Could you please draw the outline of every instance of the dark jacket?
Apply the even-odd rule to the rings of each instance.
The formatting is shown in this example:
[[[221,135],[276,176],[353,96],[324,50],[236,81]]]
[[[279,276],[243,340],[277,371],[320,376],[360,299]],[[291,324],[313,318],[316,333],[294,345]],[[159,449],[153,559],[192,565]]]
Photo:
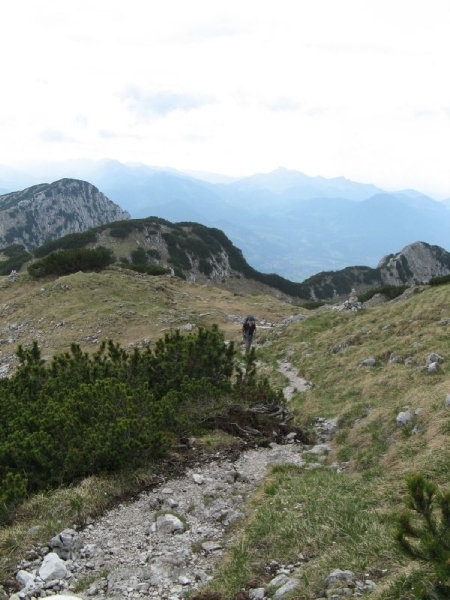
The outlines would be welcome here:
[[[244,335],[248,335],[252,336],[256,328],[256,325],[254,320],[247,320],[243,323],[242,330]]]

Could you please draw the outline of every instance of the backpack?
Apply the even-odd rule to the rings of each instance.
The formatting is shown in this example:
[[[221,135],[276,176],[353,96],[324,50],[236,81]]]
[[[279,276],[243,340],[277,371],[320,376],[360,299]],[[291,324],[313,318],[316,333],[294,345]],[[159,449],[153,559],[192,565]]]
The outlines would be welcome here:
[[[243,323],[243,330],[244,332],[248,331],[251,333],[253,333],[256,327],[255,320],[254,316],[250,315],[248,315],[245,319]]]

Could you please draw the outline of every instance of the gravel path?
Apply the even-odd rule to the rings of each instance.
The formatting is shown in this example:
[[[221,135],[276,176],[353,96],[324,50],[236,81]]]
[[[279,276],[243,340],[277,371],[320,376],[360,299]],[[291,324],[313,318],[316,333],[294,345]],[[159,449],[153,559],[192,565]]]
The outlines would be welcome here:
[[[218,562],[240,529],[232,526],[245,516],[245,500],[253,493],[271,465],[282,464],[302,465],[304,452],[312,452],[316,458],[316,466],[321,466],[322,458],[329,448],[327,440],[332,429],[325,420],[318,420],[320,444],[313,448],[303,446],[294,434],[289,434],[282,444],[272,444],[267,448],[250,449],[244,452],[234,461],[217,455],[211,462],[189,469],[182,477],[171,479],[149,491],[144,492],[136,499],[116,507],[78,533],[74,531],[64,536],[72,541],[71,558],[64,563],[68,572],[65,577],[46,582],[45,591],[39,576],[43,555],[32,562],[23,561],[18,568],[37,577],[30,587],[14,598],[27,600],[76,589],[77,582],[88,581],[84,590],[78,593],[79,598],[156,598],[177,600],[187,592],[199,589],[211,579]],[[303,392],[309,386],[288,363],[281,363],[279,370],[287,376],[291,384],[285,391],[287,399],[291,387]],[[309,459],[308,467],[314,466]]]

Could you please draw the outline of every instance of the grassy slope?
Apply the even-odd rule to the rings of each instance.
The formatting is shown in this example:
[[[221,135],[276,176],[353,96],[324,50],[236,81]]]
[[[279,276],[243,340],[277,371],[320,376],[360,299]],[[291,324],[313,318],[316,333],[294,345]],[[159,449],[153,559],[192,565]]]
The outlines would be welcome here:
[[[345,473],[339,475],[330,470],[305,471],[287,468],[275,470],[262,487],[249,515],[246,530],[213,586],[230,594],[254,578],[262,585],[261,572],[271,559],[285,564],[295,563],[301,553],[313,558],[303,566],[300,587],[292,597],[310,599],[318,597],[327,575],[335,568],[350,569],[362,576],[371,569],[388,570],[388,575],[381,580],[372,598],[408,600],[414,598],[413,588],[417,583],[430,578],[426,565],[413,564],[400,554],[393,539],[395,528],[394,518],[405,505],[406,494],[405,475],[418,471],[431,477],[437,484],[449,488],[450,460],[450,411],[445,408],[446,395],[450,393],[450,326],[437,325],[442,318],[450,318],[450,286],[427,289],[405,301],[392,302],[360,313],[318,312],[304,322],[291,325],[275,343],[259,351],[259,358],[272,363],[286,357],[314,386],[305,394],[297,394],[292,404],[299,418],[306,419],[316,416],[339,417],[340,427],[329,462],[346,463]],[[423,411],[406,430],[396,426],[396,415],[407,407]],[[421,369],[431,352],[436,352],[445,358],[438,374],[432,375]],[[415,366],[388,363],[391,353],[416,359]],[[357,367],[368,356],[377,359],[375,368]],[[346,340],[351,344],[336,355],[329,351]]]
[[[79,273],[47,281],[32,281],[27,275],[21,274],[18,283],[10,283],[7,277],[0,277],[0,317],[3,324],[17,324],[21,326],[0,333],[3,355],[13,354],[19,344],[29,344],[33,339],[37,339],[46,357],[67,350],[72,342],[77,342],[84,351],[96,350],[97,341],[108,338],[118,341],[125,347],[157,341],[166,332],[189,323],[205,327],[217,323],[227,339],[240,340],[240,324],[229,317],[244,318],[247,313],[254,313],[259,320],[265,319],[273,323],[288,315],[298,312],[296,308],[268,296],[258,295],[239,296],[219,287],[186,282],[176,278],[146,276],[127,270],[112,268],[99,273]]]
[[[450,326],[437,325],[440,319],[450,318],[450,285],[426,289],[404,301],[394,302],[357,313],[315,311],[306,321],[283,328],[260,329],[258,355],[264,369],[279,385],[283,380],[275,370],[277,359],[290,361],[313,385],[310,391],[295,396],[290,405],[299,420],[309,420],[316,416],[339,417],[340,428],[329,462],[347,463],[343,475],[327,469],[309,471],[280,467],[271,474],[249,506],[246,526],[213,586],[230,595],[252,580],[266,582],[261,570],[271,559],[285,563],[296,562],[300,553],[312,557],[303,567],[300,588],[295,598],[316,599],[329,572],[334,568],[351,569],[361,575],[371,568],[389,569],[371,598],[413,598],[414,566],[399,553],[393,540],[393,516],[404,506],[406,473],[418,470],[431,476],[436,483],[449,487],[450,452],[448,438],[450,427],[450,412],[444,408],[445,397],[450,393]],[[207,325],[217,322],[227,338],[239,340],[239,325],[229,317],[254,313],[258,318],[276,322],[298,310],[268,296],[238,296],[215,287],[191,284],[174,279],[145,277],[131,272],[110,270],[99,274],[77,274],[54,281],[34,283],[25,279],[15,285],[0,277],[0,307],[2,322],[25,324],[14,343],[3,343],[2,354],[10,353],[16,345],[38,338],[47,355],[65,350],[73,340],[87,350],[97,346],[86,338],[111,337],[125,346],[159,338],[165,330],[191,323]],[[69,494],[61,490],[55,501],[66,508],[49,516],[47,534],[99,502],[98,498],[111,498],[126,481],[105,482],[93,479]],[[3,557],[14,557],[29,540],[26,531],[50,500],[40,496],[23,509],[24,522],[0,533],[0,546]],[[418,433],[396,427],[395,416],[407,406],[424,410],[414,422]],[[440,372],[434,375],[419,369],[432,351],[444,357]],[[415,357],[415,367],[387,362],[391,353]],[[359,363],[370,356],[376,359],[375,369],[358,368]],[[345,341],[347,348],[333,355],[329,350]],[[427,577],[426,568],[420,566],[419,580]]]

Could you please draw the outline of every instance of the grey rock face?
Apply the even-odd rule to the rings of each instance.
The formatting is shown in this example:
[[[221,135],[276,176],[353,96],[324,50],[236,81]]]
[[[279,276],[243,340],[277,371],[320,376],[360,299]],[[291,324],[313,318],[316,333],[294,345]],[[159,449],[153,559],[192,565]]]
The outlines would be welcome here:
[[[70,233],[78,233],[110,222],[129,219],[130,215],[107,198],[95,186],[83,181],[72,179],[63,179],[54,183],[37,185],[25,190],[0,196],[0,249],[15,243],[22,244],[29,250],[37,247],[49,241],[63,236]]]
[[[381,260],[377,268],[380,269],[382,279],[384,284],[395,285],[407,284],[412,285],[416,283],[426,283],[433,277],[438,277],[450,274],[450,271],[448,259],[450,254],[443,249],[437,246],[433,246],[423,242],[416,242],[406,247],[398,254],[385,257]]]

